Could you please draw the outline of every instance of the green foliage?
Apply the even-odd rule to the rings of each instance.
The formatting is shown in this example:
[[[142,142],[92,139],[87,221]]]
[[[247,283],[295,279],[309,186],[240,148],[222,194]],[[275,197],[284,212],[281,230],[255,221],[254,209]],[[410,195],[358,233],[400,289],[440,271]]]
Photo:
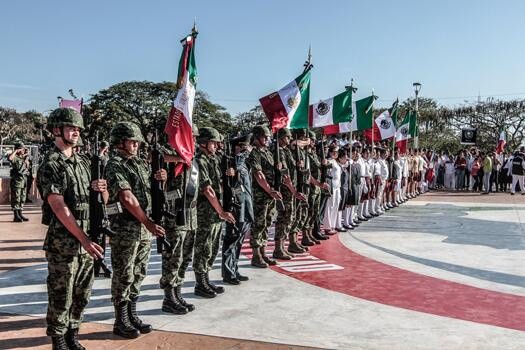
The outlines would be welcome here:
[[[245,134],[251,132],[252,128],[256,125],[268,125],[268,120],[262,109],[262,108],[259,104],[251,109],[247,112],[239,113],[235,118],[235,122],[236,130],[241,134]]]
[[[35,143],[40,140],[43,122],[44,119],[41,113],[34,111],[29,111],[22,113],[16,111],[15,109],[0,107],[0,144],[4,144],[7,142],[12,142],[15,140],[20,140],[26,143]]]

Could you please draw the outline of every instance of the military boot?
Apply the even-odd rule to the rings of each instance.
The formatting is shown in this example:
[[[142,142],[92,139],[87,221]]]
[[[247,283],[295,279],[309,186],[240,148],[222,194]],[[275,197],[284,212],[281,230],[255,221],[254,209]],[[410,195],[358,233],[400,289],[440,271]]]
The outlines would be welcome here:
[[[174,292],[174,288],[170,287],[166,287],[164,290],[165,297],[163,301],[162,307],[162,311],[175,314],[179,314],[179,315],[188,313],[188,309],[184,306],[176,296]]]
[[[309,237],[307,229],[306,231],[305,229],[302,233],[301,245],[304,246],[314,246],[315,244],[315,242]]]
[[[131,324],[128,311],[128,301],[124,301],[115,306],[115,321],[113,329],[113,334],[120,336],[125,338],[132,339],[139,337],[140,333],[135,327]]]
[[[206,273],[205,275],[206,281],[209,287],[213,290],[218,294],[220,294],[224,293],[225,290],[224,287],[220,286],[218,286],[210,282],[209,277],[209,273]]]
[[[306,232],[310,240],[314,242],[316,244],[321,244],[320,240],[316,239],[313,234],[312,231],[312,229],[308,229],[310,230],[306,230]]]
[[[130,321],[133,327],[139,330],[141,334],[146,334],[151,332],[153,327],[149,324],[144,323],[138,316],[137,313],[136,308],[138,297],[134,297],[128,304],[128,309]]]
[[[181,289],[181,285],[179,285],[173,289],[175,298],[190,312],[195,310],[195,306],[193,304],[187,303],[185,299],[182,296]]]
[[[281,246],[283,251],[286,255],[290,257],[290,259],[295,257],[295,255],[289,252],[285,246],[285,240],[284,238],[281,242]]]
[[[77,328],[69,328],[65,335],[65,340],[67,345],[69,349],[74,350],[85,350],[85,346],[84,348],[79,342],[78,339],[78,335],[79,329]]]
[[[299,254],[304,253],[306,250],[299,246],[297,242],[297,233],[290,233],[288,251],[292,253]]]
[[[268,258],[265,252],[266,248],[266,246],[262,246],[258,249],[260,249],[261,256],[265,263],[266,262],[268,265],[272,266],[277,265],[277,262],[275,260]]]
[[[256,267],[263,268],[267,268],[268,266],[268,264],[264,261],[260,252],[259,248],[252,248],[252,254],[251,265]]]
[[[27,217],[23,216],[23,213],[21,209],[19,211],[18,209],[19,217],[24,221],[29,221],[29,219]]]
[[[215,298],[218,294],[207,284],[206,275],[207,274],[195,273],[196,278],[196,282],[194,290],[195,295],[197,295],[206,298]]]
[[[272,255],[274,259],[289,260],[291,259],[291,257],[285,253],[284,248],[283,250],[284,241],[281,239],[277,239],[279,240],[275,240],[275,245],[274,250]]]
[[[23,220],[20,216],[19,212],[16,208],[14,211],[13,209],[14,217],[13,222],[23,222]]]
[[[56,336],[52,336],[52,349],[55,350],[69,350],[69,348],[66,342],[64,335],[60,335]]]

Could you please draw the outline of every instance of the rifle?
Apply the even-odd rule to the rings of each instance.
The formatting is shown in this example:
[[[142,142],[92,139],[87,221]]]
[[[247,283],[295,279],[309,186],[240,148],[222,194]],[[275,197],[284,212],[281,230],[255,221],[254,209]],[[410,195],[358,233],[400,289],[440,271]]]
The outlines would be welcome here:
[[[150,179],[151,183],[151,188],[152,210],[151,217],[155,224],[160,225],[162,224],[164,218],[169,218],[174,219],[176,216],[169,212],[168,208],[168,204],[162,182],[155,179],[155,173],[159,170],[163,168],[164,162],[164,158],[161,152],[158,148],[157,137],[157,130],[155,130],[152,150],[151,154],[152,158],[151,167],[152,170]],[[171,244],[167,241],[165,237],[157,237],[157,253],[161,254],[164,247],[170,251],[172,247]]]
[[[234,157],[232,153],[229,137],[226,137],[224,141],[224,155],[221,160],[221,167],[223,179],[222,183],[223,185],[223,201],[222,206],[225,211],[230,212],[239,207],[236,196],[234,194],[232,188],[232,177],[226,175],[227,169],[237,167],[234,161]]]
[[[103,258],[106,250],[106,236],[112,237],[114,233],[110,228],[108,215],[104,201],[101,193],[90,188],[89,205],[89,213],[90,229],[88,230],[88,234],[91,240],[101,246],[104,249]],[[99,145],[98,136],[98,132],[95,133],[95,148],[91,157],[91,181],[99,180],[103,178],[104,166],[103,161],[98,152]],[[111,276],[111,271],[104,262],[104,258],[94,260],[94,276],[99,277],[102,269],[103,277],[110,278]]]
[[[278,164],[280,163],[280,152],[279,139],[278,132],[276,132],[275,135],[275,147],[273,155],[274,165],[274,179],[273,186],[274,190],[280,192],[282,183],[282,176],[281,169],[278,168]],[[284,210],[285,206],[282,200],[277,200],[277,206],[278,204],[280,210]]]
[[[326,157],[324,147],[324,141],[325,140],[321,139],[320,149],[321,169],[321,180],[320,178],[321,183],[325,183],[327,182],[328,174],[328,169],[327,165],[324,164],[326,160]],[[330,181],[330,189],[327,190],[331,196],[332,192],[332,186]]]

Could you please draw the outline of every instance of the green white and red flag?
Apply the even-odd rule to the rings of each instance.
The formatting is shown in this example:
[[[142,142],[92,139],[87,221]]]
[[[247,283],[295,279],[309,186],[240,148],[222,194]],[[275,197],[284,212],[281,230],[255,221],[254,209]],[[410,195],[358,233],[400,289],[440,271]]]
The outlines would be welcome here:
[[[168,137],[168,143],[172,146],[182,159],[184,163],[178,163],[175,169],[175,175],[180,174],[185,166],[190,166],[194,153],[194,143],[192,129],[192,117],[196,90],[197,74],[197,70],[195,60],[195,42],[197,35],[195,27],[190,34],[182,41],[183,45],[183,50],[179,64],[177,84],[178,91],[173,103],[165,128],[165,131]]]
[[[337,124],[350,122],[352,118],[352,89],[349,89],[333,97],[319,102],[310,106],[310,127],[323,127]]]
[[[399,149],[400,153],[406,153],[408,140],[411,138],[410,129],[410,124],[412,117],[413,112],[408,110],[405,115],[403,119],[399,124],[397,128],[395,139],[396,139],[396,147]]]
[[[506,142],[506,136],[505,131],[501,130],[496,150],[496,153],[499,154],[503,152],[505,148]]]
[[[352,117],[350,122],[345,122],[324,127],[323,133],[327,135],[331,134],[344,133],[369,129],[372,127],[373,114],[373,104],[377,96],[372,95],[354,102],[352,106]]]

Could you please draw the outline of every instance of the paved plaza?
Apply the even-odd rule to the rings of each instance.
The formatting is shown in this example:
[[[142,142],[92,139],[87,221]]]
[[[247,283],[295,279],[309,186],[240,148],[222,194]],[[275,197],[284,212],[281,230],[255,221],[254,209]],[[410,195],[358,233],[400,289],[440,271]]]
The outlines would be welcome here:
[[[97,278],[81,332],[81,341],[89,349],[293,349],[314,348],[337,349],[525,349],[525,196],[502,194],[445,193],[439,192],[424,195],[361,225],[358,229],[337,235],[290,261],[282,262],[270,269],[252,268],[249,264],[250,248],[243,249],[242,270],[251,280],[239,286],[225,285],[226,292],[213,300],[198,298],[193,295],[194,278],[190,268],[183,290],[183,296],[196,305],[196,310],[188,315],[177,316],[160,312],[163,294],[159,287],[161,258],[153,248],[148,273],[139,302],[139,314],[157,330],[132,341],[112,336],[113,310],[110,300],[110,280]],[[50,349],[49,338],[45,336],[44,319],[47,303],[45,280],[47,275],[46,262],[41,248],[45,227],[39,224],[39,206],[28,207],[29,223],[14,224],[8,207],[3,205],[0,209],[0,349]],[[220,260],[210,277],[220,284]]]

